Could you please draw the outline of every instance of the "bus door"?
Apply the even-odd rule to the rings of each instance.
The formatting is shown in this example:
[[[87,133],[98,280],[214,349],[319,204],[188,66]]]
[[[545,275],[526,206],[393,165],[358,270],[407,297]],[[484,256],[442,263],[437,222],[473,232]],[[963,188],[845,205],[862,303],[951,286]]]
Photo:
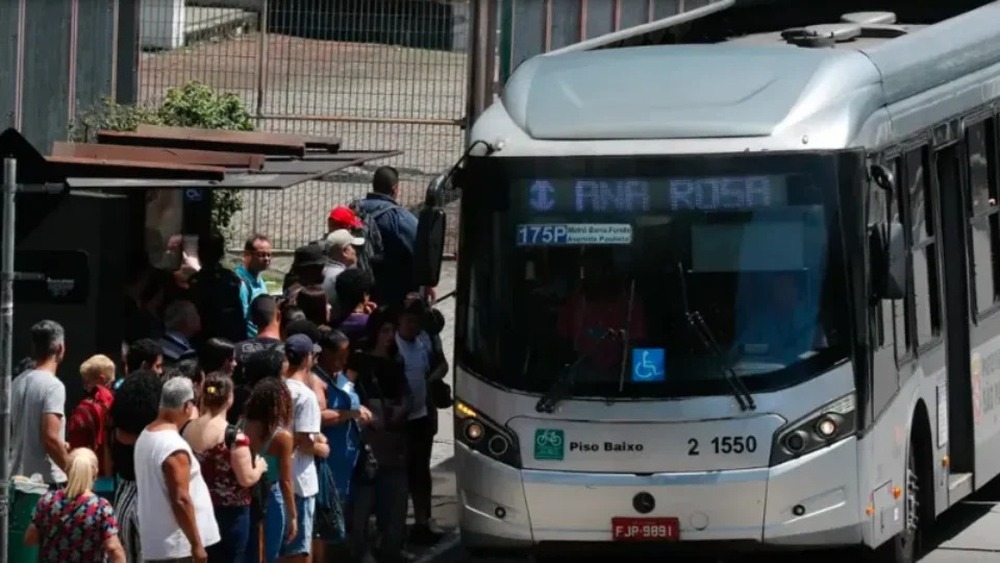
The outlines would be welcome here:
[[[944,289],[944,327],[948,381],[947,401],[949,453],[951,478],[949,484],[950,503],[971,491],[971,480],[967,483],[961,482],[970,479],[974,468],[974,437],[970,367],[970,321],[967,268],[965,204],[961,170],[962,154],[960,143],[953,143],[942,148],[935,149],[932,154],[937,203],[940,211],[940,236]]]

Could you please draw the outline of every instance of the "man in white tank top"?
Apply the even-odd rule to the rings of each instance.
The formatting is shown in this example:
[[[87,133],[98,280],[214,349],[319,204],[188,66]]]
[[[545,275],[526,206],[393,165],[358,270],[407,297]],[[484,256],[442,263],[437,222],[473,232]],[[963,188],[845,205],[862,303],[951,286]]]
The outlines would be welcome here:
[[[167,381],[162,388],[158,416],[140,435],[135,444],[134,457],[136,475],[138,520],[144,562],[179,561],[207,562],[206,547],[220,542],[220,533],[215,518],[211,499],[198,462],[192,450],[179,431],[181,425],[190,418],[195,398],[192,381],[184,377],[176,377]]]

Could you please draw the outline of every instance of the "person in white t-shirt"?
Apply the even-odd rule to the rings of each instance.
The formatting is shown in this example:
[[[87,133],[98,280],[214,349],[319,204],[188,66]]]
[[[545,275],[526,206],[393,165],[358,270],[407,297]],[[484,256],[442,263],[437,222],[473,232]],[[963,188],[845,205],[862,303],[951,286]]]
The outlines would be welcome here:
[[[292,462],[293,466],[295,497],[298,524],[296,536],[282,546],[281,557],[283,561],[310,561],[316,496],[319,492],[319,482],[315,459],[328,457],[330,450],[325,438],[321,433],[321,411],[319,401],[309,384],[314,357],[321,349],[307,334],[294,334],[285,341],[285,354],[288,361],[288,369],[285,375],[285,381],[291,395],[293,404],[293,416],[292,429],[295,445]]]
[[[143,561],[150,562],[189,559],[195,562],[207,562],[206,547],[220,542],[220,532],[216,521],[209,491],[202,475],[200,466],[190,446],[180,433],[180,427],[190,419],[195,400],[195,395],[192,381],[184,377],[175,377],[164,382],[161,393],[158,417],[140,434],[135,444],[134,457],[136,476],[139,533],[142,539]]]

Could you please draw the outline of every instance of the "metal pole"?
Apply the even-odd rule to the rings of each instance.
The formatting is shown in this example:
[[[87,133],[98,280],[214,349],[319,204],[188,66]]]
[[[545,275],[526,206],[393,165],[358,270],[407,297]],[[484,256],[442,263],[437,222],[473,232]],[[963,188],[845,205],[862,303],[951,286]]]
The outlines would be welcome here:
[[[468,91],[466,117],[466,129],[465,133],[467,146],[471,141],[471,128],[473,123],[488,106],[492,100],[493,84],[494,77],[492,73],[493,65],[488,63],[490,58],[495,57],[495,53],[488,51],[493,43],[489,34],[496,35],[496,29],[489,29],[490,21],[495,21],[490,16],[490,11],[496,9],[496,4],[490,0],[473,0],[470,4],[470,9],[468,72]]]
[[[10,413],[12,369],[14,295],[13,297],[15,238],[15,198],[17,177],[16,170],[16,160],[12,158],[3,158],[2,217],[0,224],[2,231],[2,246],[0,250],[0,327],[0,413],[0,474],[0,562],[6,563],[8,559],[9,539],[9,513],[8,498],[10,482],[10,464],[9,453],[11,429],[10,424]]]

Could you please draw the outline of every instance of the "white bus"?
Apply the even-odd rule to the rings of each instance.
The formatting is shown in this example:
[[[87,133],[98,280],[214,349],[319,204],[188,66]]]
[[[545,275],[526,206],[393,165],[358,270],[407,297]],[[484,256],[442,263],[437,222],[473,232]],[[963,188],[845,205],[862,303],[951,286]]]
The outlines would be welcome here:
[[[923,531],[943,512],[1000,473],[1000,225],[997,111],[1000,106],[1000,3],[885,1],[881,12],[857,11],[862,2],[782,2],[744,7],[725,1],[631,31],[620,32],[525,61],[473,128],[469,156],[454,178],[462,193],[456,356],[456,452],[462,540],[471,550],[563,554],[575,548],[600,553],[805,549],[856,546],[885,561],[914,562]]]

